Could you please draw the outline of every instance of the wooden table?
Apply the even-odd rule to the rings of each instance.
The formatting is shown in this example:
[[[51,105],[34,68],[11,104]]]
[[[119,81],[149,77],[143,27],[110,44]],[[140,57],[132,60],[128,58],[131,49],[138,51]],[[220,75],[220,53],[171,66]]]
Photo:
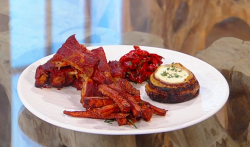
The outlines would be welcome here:
[[[27,143],[30,146],[37,144],[44,146],[58,146],[62,147],[81,146],[88,147],[92,146],[125,147],[195,147],[236,147],[241,146],[245,147],[250,146],[249,128],[250,114],[249,104],[250,74],[249,68],[250,42],[234,38],[223,38],[215,42],[210,46],[205,49],[205,40],[209,32],[214,25],[230,17],[237,17],[243,20],[250,25],[250,2],[246,0],[185,0],[144,0],[125,0],[123,6],[123,11],[122,16],[125,22],[122,31],[122,40],[121,44],[133,44],[151,46],[166,48],[182,52],[195,56],[217,68],[226,78],[230,86],[230,96],[226,106],[215,115],[200,123],[190,127],[172,132],[144,135],[135,135],[113,136],[81,133],[53,126],[38,118],[23,107],[19,110],[13,109],[16,107],[15,102],[19,99],[16,95],[16,86],[12,82],[16,75],[20,74],[24,67],[16,69],[11,68],[11,55],[13,31],[11,27],[17,18],[11,16],[10,12],[14,13],[11,9],[9,1],[1,1],[0,9],[0,83],[7,94],[9,102],[12,107],[12,126],[13,132],[12,137],[23,144]],[[48,1],[44,6],[45,12],[45,35],[44,35],[46,47],[52,45],[52,6],[52,2]],[[67,31],[72,29],[69,24],[74,24],[64,12],[53,11],[64,20],[57,28],[64,27]],[[86,18],[86,28],[91,30],[91,22],[89,17]],[[70,4],[66,5],[73,10],[78,6],[78,3]],[[102,2],[95,6],[99,6],[97,10],[106,10]],[[28,27],[24,26],[19,30],[23,36],[26,32],[22,30]],[[88,37],[94,35],[86,31],[83,37]],[[11,120],[5,116],[9,113],[3,113],[1,118]],[[10,140],[10,134],[2,131],[5,136]],[[30,21],[29,18],[21,17],[26,22]],[[110,25],[114,24],[113,19],[110,19]],[[102,16],[94,19],[101,21]],[[9,108],[3,111],[10,113]],[[64,31],[60,34],[62,36],[66,34]],[[90,14],[90,10],[83,14]],[[11,145],[8,141],[6,146]],[[45,53],[51,53],[50,50]],[[41,28],[34,28],[38,30]]]
[[[100,135],[76,132],[54,126],[47,123],[41,120],[32,114],[26,109],[22,110],[19,119],[19,125],[23,132],[33,140],[42,145],[49,146],[58,146],[62,145],[69,146],[105,146],[114,147],[118,146],[131,147],[143,147],[147,146],[168,147],[174,146],[175,147],[187,147],[192,146],[196,147],[211,146],[228,146],[248,146],[250,140],[248,138],[248,133],[250,117],[249,109],[250,107],[249,103],[250,73],[249,69],[250,65],[248,61],[250,56],[250,42],[245,41],[234,38],[223,38],[213,43],[211,46],[204,50],[197,53],[196,57],[201,59],[212,65],[220,71],[226,78],[230,86],[230,96],[228,101],[224,108],[215,115],[200,123],[190,127],[172,132],[143,135],[125,135],[118,136]]]

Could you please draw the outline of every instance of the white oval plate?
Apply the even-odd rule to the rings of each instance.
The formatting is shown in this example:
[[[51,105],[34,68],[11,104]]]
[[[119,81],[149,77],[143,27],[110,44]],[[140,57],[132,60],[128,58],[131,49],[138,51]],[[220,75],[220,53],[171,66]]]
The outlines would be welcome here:
[[[163,64],[168,64],[173,62],[177,62],[181,63],[193,72],[197,78],[201,86],[199,95],[195,98],[187,102],[176,104],[164,104],[152,101],[147,95],[144,88],[145,83],[137,85],[135,86],[140,89],[142,99],[147,101],[156,106],[169,110],[165,116],[161,116],[153,115],[152,119],[148,122],[142,120],[136,123],[137,129],[135,127],[127,125],[123,126],[118,126],[117,122],[110,124],[106,123],[102,120],[85,118],[76,118],[68,116],[62,113],[65,110],[75,111],[80,110],[85,110],[80,103],[80,91],[78,91],[72,87],[66,87],[60,90],[53,88],[43,88],[43,89],[34,87],[35,79],[35,72],[38,65],[43,64],[53,56],[51,55],[43,58],[37,61],[26,68],[21,75],[18,82],[18,94],[23,104],[28,110],[41,119],[47,122],[60,127],[68,129],[82,132],[98,134],[119,135],[142,134],[148,134],[153,133],[166,132],[184,128],[198,123],[210,117],[220,110],[227,101],[229,94],[229,87],[224,77],[215,68],[200,60],[191,56],[171,50],[152,47],[141,46],[141,49],[149,51],[151,53],[156,53],[164,57]],[[112,46],[103,46],[108,60],[119,60],[119,58],[133,49],[133,46],[123,45],[116,45]],[[90,50],[97,47],[89,47]]]

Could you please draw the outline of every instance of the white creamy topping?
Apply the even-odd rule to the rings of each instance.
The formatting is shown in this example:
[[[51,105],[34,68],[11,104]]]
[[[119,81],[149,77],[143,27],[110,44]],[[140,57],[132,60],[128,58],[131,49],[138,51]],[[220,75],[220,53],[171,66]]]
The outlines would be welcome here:
[[[181,68],[176,67],[171,65],[172,66],[160,66],[155,74],[155,76],[156,78],[161,80],[162,81],[170,83],[180,83],[184,81],[189,75],[187,71]]]

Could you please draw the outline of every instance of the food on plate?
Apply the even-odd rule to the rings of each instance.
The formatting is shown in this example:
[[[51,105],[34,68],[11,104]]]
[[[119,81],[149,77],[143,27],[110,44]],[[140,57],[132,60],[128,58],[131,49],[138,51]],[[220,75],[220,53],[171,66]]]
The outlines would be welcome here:
[[[84,45],[79,44],[74,35],[71,35],[53,57],[48,61],[44,64],[39,66],[36,70],[35,79],[35,86],[38,87],[47,87],[45,86],[51,87],[49,86],[60,88],[71,85],[76,87],[77,89],[81,89],[82,82],[87,78],[93,75],[94,69],[99,62],[99,58],[91,51],[87,49]],[[101,47],[100,50],[102,50]]]
[[[113,120],[113,119],[117,121],[118,125],[134,125],[134,123],[142,119],[146,121],[150,121],[153,115],[154,114],[162,116],[166,116],[167,110],[159,108],[143,100],[138,96],[139,90],[135,89],[132,85],[128,86],[132,89],[122,87],[125,80],[127,79],[119,79],[118,81],[111,84],[104,84],[98,85],[98,91],[104,96],[98,97],[83,97],[82,105],[87,109],[84,111],[69,111],[65,110],[63,113],[73,117],[93,118],[98,119],[109,119]]]
[[[163,63],[162,61],[163,57],[159,55],[152,53],[148,53],[150,52],[140,49],[140,47],[138,46],[134,46],[134,50],[132,50],[128,53],[122,56],[120,59],[121,66],[125,74],[125,77],[130,81],[137,83],[141,83],[147,80],[150,76],[157,68],[157,67]]]
[[[85,107],[87,109],[91,108],[95,108],[102,107],[106,105],[114,104],[114,102],[111,98],[107,97],[99,97],[95,96],[97,97],[84,97],[83,102],[82,101],[83,107]]]
[[[188,69],[181,64],[179,63],[171,63],[173,64],[168,64],[159,66],[151,76],[147,83],[145,87],[146,92],[150,99],[154,101],[165,103],[178,103],[190,100],[196,97],[199,93],[200,86],[198,81],[193,73]]]
[[[132,125],[139,120],[143,119],[146,121],[150,121],[153,114],[165,116],[167,110],[156,107],[147,102],[143,101],[140,96],[140,91],[133,87],[133,86],[125,77],[123,62],[115,61],[107,61],[104,49],[101,47],[95,49],[89,50],[83,45],[76,40],[75,35],[71,35],[53,57],[43,64],[37,67],[35,75],[35,87],[42,88],[51,87],[55,87],[60,89],[66,86],[72,86],[81,91],[80,100],[80,104],[87,110],[83,111],[69,111],[65,110],[63,113],[70,116],[77,117],[100,119],[116,120],[120,126],[125,124]],[[154,68],[163,62],[159,61],[163,58],[155,54],[150,54],[136,46],[136,53],[140,53],[140,58],[134,58],[137,59],[141,59],[146,60],[140,63],[142,69],[147,74],[148,71],[144,69],[144,66],[149,66],[153,69]],[[120,61],[128,61],[125,59]]]

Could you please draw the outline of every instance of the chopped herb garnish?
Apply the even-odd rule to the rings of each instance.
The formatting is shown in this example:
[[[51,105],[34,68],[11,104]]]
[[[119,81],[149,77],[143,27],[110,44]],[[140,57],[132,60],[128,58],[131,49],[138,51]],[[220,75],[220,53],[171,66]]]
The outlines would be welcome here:
[[[176,70],[174,66],[173,65],[171,70],[174,71]]]
[[[166,78],[181,78],[182,76],[178,74],[178,72],[182,72],[182,69],[174,66],[174,62],[172,62],[171,66],[166,68],[166,71],[164,71],[160,74],[163,76],[166,76]],[[172,71],[169,71],[170,70]]]
[[[163,76],[167,76],[169,74],[165,71],[162,71],[164,72],[160,74]]]
[[[178,74],[174,73],[174,75],[176,78],[180,77]]]
[[[173,76],[169,74],[168,77],[168,78],[172,78]]]
[[[144,105],[144,102],[140,102],[139,105],[142,106]]]
[[[174,64],[173,66],[174,62],[172,62],[171,67],[174,67]]]
[[[106,123],[112,124],[113,121],[114,123],[115,119],[107,119],[103,121]]]
[[[129,65],[132,65],[132,61],[129,61]]]
[[[127,118],[127,119],[137,130],[137,127],[132,120]]]

